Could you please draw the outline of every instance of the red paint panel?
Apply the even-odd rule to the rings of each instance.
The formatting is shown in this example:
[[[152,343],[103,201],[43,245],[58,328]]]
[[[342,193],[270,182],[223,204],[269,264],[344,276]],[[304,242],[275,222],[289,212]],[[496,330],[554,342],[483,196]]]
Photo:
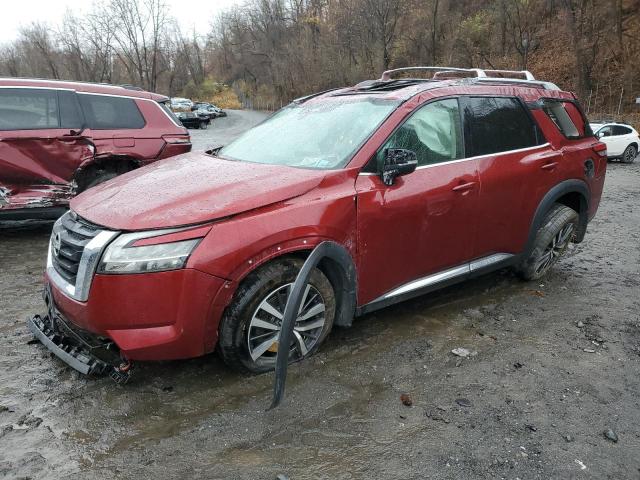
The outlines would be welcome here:
[[[172,227],[207,222],[286,200],[304,194],[317,186],[326,175],[326,171],[301,169],[283,166],[254,164],[224,160],[201,153],[193,153],[158,162],[142,170],[135,170],[75,198],[71,207],[80,215],[97,224],[121,230],[137,230]]]
[[[411,174],[397,178],[393,186],[385,186],[378,176],[359,176],[356,185],[358,196],[359,296],[361,303],[366,303],[399,286],[421,277],[464,263],[472,255],[477,224],[477,210],[480,185],[475,160],[445,163],[418,170]],[[459,191],[454,189],[460,185],[474,183],[469,190]]]
[[[55,303],[64,316],[83,329],[112,338],[129,358],[137,360],[186,358],[205,354],[205,331],[207,322],[212,322],[216,331],[219,318],[209,316],[215,296],[224,283],[222,279],[191,269],[173,271],[142,274],[114,275],[95,275],[87,303],[78,302],[67,297],[53,286],[52,290]]]

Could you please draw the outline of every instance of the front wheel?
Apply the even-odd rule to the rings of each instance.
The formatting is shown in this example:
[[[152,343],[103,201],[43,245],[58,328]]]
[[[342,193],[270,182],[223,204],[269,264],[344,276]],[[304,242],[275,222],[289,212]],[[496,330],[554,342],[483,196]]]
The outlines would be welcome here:
[[[285,306],[290,294],[290,290],[303,264],[302,260],[295,258],[283,258],[266,265],[249,275],[238,289],[231,304],[227,309],[220,324],[218,350],[226,364],[237,370],[254,373],[261,373],[274,369],[278,351],[281,347],[278,342]],[[330,282],[317,267],[312,273],[304,294],[300,310],[294,327],[292,344],[288,346],[290,362],[300,360],[315,353],[330,331],[334,320],[336,304],[334,291]]]
[[[625,150],[622,157],[622,162],[625,163],[629,164],[634,162],[636,158],[638,153],[637,148],[633,145],[629,145]]]
[[[544,276],[558,260],[565,251],[577,232],[579,217],[577,212],[567,206],[555,204],[546,216],[536,235],[532,251],[529,255],[516,269],[519,275],[526,280],[536,280]]]
[[[208,122],[204,121],[201,121],[198,128],[203,130],[208,128]]]

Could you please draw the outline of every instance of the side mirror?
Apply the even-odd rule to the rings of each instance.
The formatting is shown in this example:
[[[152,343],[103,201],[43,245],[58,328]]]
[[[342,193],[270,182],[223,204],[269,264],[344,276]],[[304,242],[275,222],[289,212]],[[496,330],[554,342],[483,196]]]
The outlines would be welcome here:
[[[399,176],[406,175],[415,171],[417,164],[417,156],[414,151],[405,149],[396,149],[390,148],[385,151],[385,157],[382,172],[382,180],[385,185],[389,186],[393,185],[395,178]]]

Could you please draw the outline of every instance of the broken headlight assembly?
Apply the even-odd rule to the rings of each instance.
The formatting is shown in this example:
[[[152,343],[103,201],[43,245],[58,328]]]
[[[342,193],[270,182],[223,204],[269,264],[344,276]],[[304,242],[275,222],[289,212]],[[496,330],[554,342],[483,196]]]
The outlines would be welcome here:
[[[118,274],[133,273],[158,272],[184,268],[191,253],[200,242],[203,237],[159,243],[160,238],[155,238],[175,231],[153,231],[122,234],[113,241],[106,249],[99,264],[98,273]]]

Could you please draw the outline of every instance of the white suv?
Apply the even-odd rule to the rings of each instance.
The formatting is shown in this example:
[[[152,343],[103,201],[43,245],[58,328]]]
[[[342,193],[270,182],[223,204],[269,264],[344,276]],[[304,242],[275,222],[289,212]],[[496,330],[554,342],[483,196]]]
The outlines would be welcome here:
[[[608,157],[620,159],[623,163],[631,163],[635,161],[640,145],[640,138],[638,132],[628,124],[611,122],[595,122],[590,124],[591,128],[594,133],[607,147]]]

